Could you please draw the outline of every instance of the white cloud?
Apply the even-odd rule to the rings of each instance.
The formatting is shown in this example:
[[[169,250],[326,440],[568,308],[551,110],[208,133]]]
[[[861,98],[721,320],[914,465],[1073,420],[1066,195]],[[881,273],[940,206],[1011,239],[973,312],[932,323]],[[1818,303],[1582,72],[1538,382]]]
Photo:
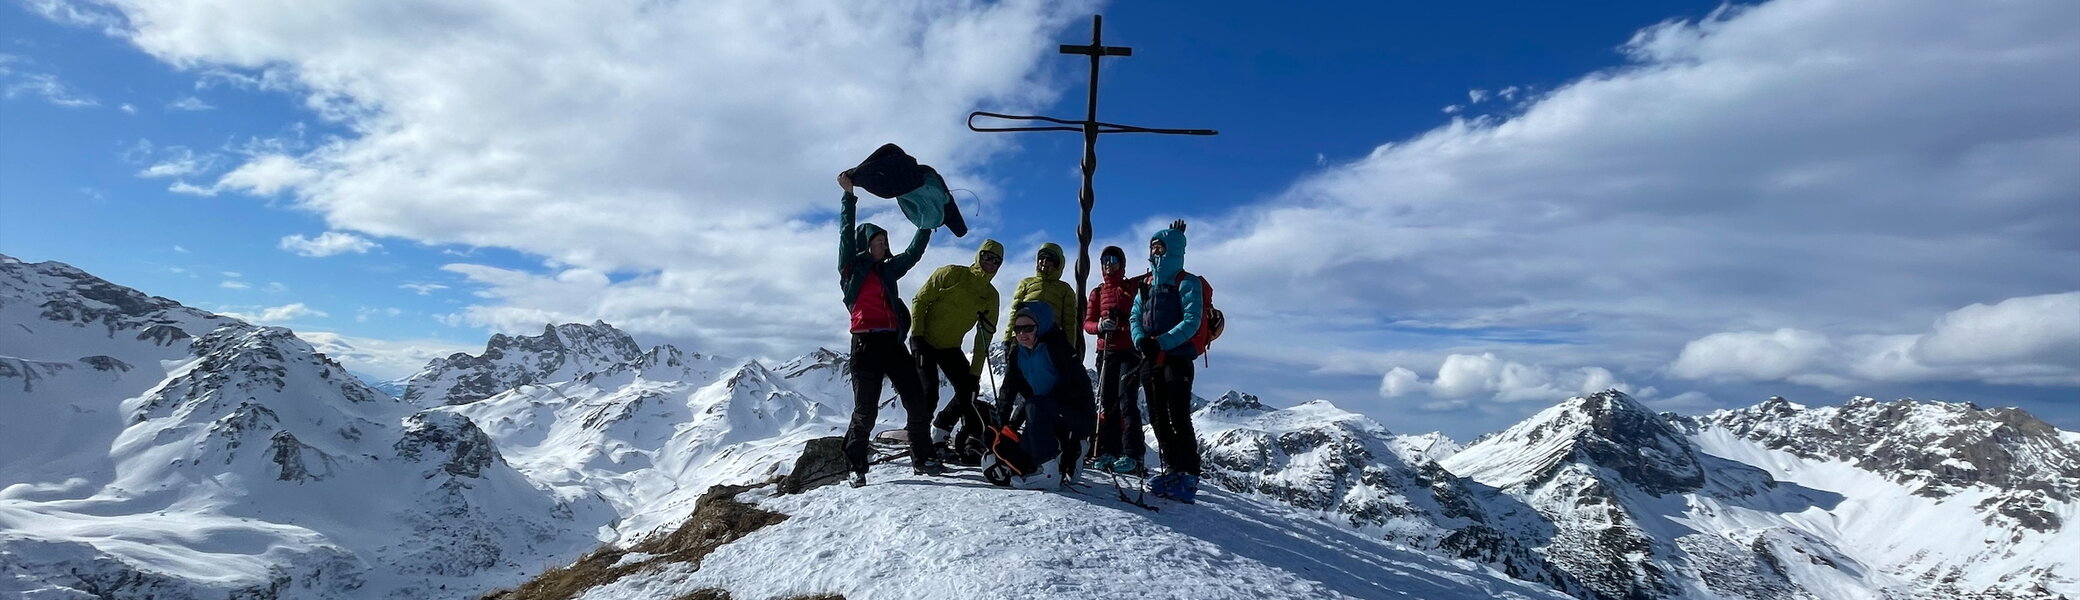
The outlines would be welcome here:
[[[837,199],[831,175],[892,139],[984,198],[996,197],[978,168],[1016,143],[1014,136],[976,136],[961,123],[976,108],[1018,111],[1043,106],[1061,89],[1041,68],[1063,61],[1054,51],[1068,25],[1084,23],[1094,3],[1023,0],[979,3],[895,2],[494,3],[440,14],[440,28],[399,28],[395,7],[345,3],[321,11],[261,2],[170,4],[115,0],[130,22],[129,41],[163,61],[204,73],[204,83],[292,91],[349,137],[250,158],[212,184],[182,188],[287,196],[339,229],[424,243],[507,248],[543,257],[558,273],[572,266],[634,276],[632,281],[603,287],[600,308],[643,307],[629,316],[675,330],[758,331],[747,343],[762,348],[774,338],[773,327],[728,324],[751,315],[787,315],[785,340],[826,342],[844,327],[828,258]],[[523,285],[466,314],[477,322],[511,322],[520,315],[573,314],[562,296],[531,297]],[[888,202],[871,199],[864,205],[883,224],[900,222]],[[627,326],[614,313],[578,315]],[[985,207],[970,222],[987,228],[992,217]],[[720,282],[739,282],[746,290],[725,295]],[[556,295],[570,283],[540,288]]]
[[[250,285],[242,281],[230,280],[220,282],[220,287],[228,289],[246,289],[250,288]]]
[[[254,157],[220,178],[212,189],[230,189],[263,196],[276,194],[284,190],[306,184],[318,178],[318,173],[293,157],[277,154],[268,154]]]
[[[118,109],[128,114],[134,115],[138,112],[134,105],[127,103],[123,104],[119,105]]]
[[[399,286],[400,288],[411,290],[420,295],[429,295],[434,291],[440,290],[449,288],[445,285],[436,283],[406,283]]]
[[[300,234],[285,236],[279,241],[279,247],[304,257],[322,257],[345,253],[364,253],[381,245],[353,234],[335,231],[328,231],[315,238],[307,238]]]
[[[0,87],[0,97],[11,99],[22,97],[35,97],[57,106],[68,108],[81,108],[98,106],[99,102],[92,96],[76,90],[61,81],[54,75],[47,73],[9,73],[0,70],[0,76],[6,77],[5,85]]]
[[[1776,380],[1802,372],[1831,357],[1832,345],[1825,335],[1814,332],[1787,328],[1769,332],[1729,332],[1712,334],[1687,344],[1669,368],[1671,374],[1680,378],[1700,379],[1717,377],[1756,380]]]
[[[216,189],[197,186],[189,183],[183,180],[178,180],[169,186],[168,191],[174,193],[201,196],[213,196],[217,193]]]
[[[1834,339],[1816,332],[1784,329],[1772,333],[1732,332],[1712,334],[1689,343],[1668,370],[1672,376],[1694,379],[1715,378],[1757,381],[1791,381],[1844,392],[1875,382],[1970,381],[2005,384],[2067,386],[2080,385],[2080,291],[2056,294],[2011,298],[1992,305],[1974,304],[1941,315],[1926,333],[1860,334]]]
[[[22,5],[46,19],[62,24],[74,26],[97,28],[112,34],[116,33],[122,24],[122,16],[110,12],[92,2],[69,0],[21,0]]]
[[[1468,91],[1469,104],[1479,104],[1487,100],[1489,96],[1489,91],[1482,89],[1473,89]]]
[[[1506,116],[1452,119],[1439,128],[1312,174],[1266,202],[1192,222],[1191,265],[1220,284],[1229,314],[1275,316],[1282,326],[1232,330],[1236,348],[1268,348],[1320,356],[1388,346],[1427,352],[1520,357],[1556,340],[1572,357],[1542,357],[1527,364],[1594,364],[1632,374],[1669,366],[1689,375],[1819,377],[1807,365],[1840,364],[1839,345],[1868,332],[1916,331],[1937,314],[1981,299],[2080,289],[2080,246],[2070,234],[2080,227],[2080,146],[2080,56],[2080,3],[2034,0],[1969,7],[1938,1],[1869,3],[1781,0],[1721,12],[1703,21],[1646,28],[1623,48],[1633,62],[1549,89],[1512,91],[1522,103]],[[1758,352],[1763,362],[1737,363],[1709,352]],[[1717,332],[1746,332],[1701,343],[1681,358],[1676,351]],[[1800,332],[1831,341],[1820,349]]]
[[[258,324],[277,324],[288,323],[303,317],[326,317],[328,313],[307,307],[304,303],[293,303],[281,306],[260,308],[258,312],[222,311],[217,311],[219,314]]]
[[[188,253],[189,251],[180,245],[174,245],[173,250],[180,253]]]
[[[357,310],[355,322],[366,322],[373,318],[393,318],[403,315],[403,310],[394,308],[364,308]]]
[[[425,367],[428,362],[436,358],[444,358],[455,353],[481,350],[481,345],[474,347],[437,340],[384,340],[348,336],[332,332],[299,332],[297,336],[309,343],[318,351],[339,362],[351,371],[384,380],[392,380],[412,375]]]
[[[231,278],[238,278],[242,277],[242,273],[230,271],[223,271],[220,275]]]
[[[1431,381],[1426,382],[1412,369],[1396,365],[1381,378],[1380,393],[1385,397],[1426,396],[1435,400],[1422,406],[1427,410],[1448,410],[1471,405],[1460,400],[1483,396],[1498,402],[1551,401],[1611,389],[1632,393],[1634,389],[1631,385],[1618,380],[1611,371],[1598,366],[1557,368],[1500,359],[1492,352],[1478,355],[1452,354],[1444,358]]]
[[[187,147],[171,146],[160,153],[163,157],[159,161],[140,171],[137,176],[145,178],[174,177],[183,177],[201,173],[212,168],[218,157],[213,154],[197,154]],[[185,185],[184,181],[176,185]]]
[[[214,109],[215,107],[195,96],[187,96],[167,105],[168,110],[185,111],[205,111]]]

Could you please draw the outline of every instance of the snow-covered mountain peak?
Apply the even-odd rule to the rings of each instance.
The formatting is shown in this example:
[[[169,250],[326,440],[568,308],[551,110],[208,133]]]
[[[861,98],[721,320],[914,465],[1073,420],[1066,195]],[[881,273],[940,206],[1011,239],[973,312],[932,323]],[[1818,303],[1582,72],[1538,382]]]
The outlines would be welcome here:
[[[684,364],[685,357],[675,349],[643,351],[630,336],[604,322],[589,324],[546,324],[541,334],[534,336],[493,335],[480,355],[458,353],[432,361],[408,382],[402,398],[418,406],[454,405],[477,401],[519,386],[555,381],[572,381],[589,375],[601,377],[672,367],[671,363]]]
[[[1717,428],[1769,448],[1810,459],[1846,462],[1910,487],[1916,495],[1941,499],[1980,488],[1995,494],[1981,506],[2022,526],[2041,531],[2057,529],[2065,519],[2047,501],[2071,503],[2080,495],[2080,448],[2066,439],[2068,434],[2018,408],[1982,408],[1969,403],[1934,402],[1904,399],[1887,403],[1859,396],[1840,406],[1809,408],[1776,398],[1745,409],[1717,411],[1695,420],[1700,427]]]
[[[1571,463],[1599,467],[1650,493],[1660,494],[1694,490],[1705,482],[1695,446],[1662,417],[1617,389],[1593,394],[1571,398],[1541,412],[1499,434],[1478,441],[1443,462],[1454,473],[1500,488],[1545,482]]]
[[[1208,404],[1203,410],[1216,414],[1232,417],[1244,417],[1271,411],[1271,408],[1263,404],[1257,396],[1231,390]]]

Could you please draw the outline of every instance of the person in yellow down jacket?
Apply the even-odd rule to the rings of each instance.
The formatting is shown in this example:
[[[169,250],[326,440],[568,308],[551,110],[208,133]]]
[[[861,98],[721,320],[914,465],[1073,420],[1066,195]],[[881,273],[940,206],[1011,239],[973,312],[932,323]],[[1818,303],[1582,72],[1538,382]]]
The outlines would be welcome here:
[[[975,405],[979,378],[986,362],[988,342],[995,330],[999,293],[991,281],[1003,262],[1003,245],[994,239],[983,241],[972,266],[947,265],[935,270],[915,294],[910,345],[926,398],[937,407],[942,370],[953,390],[953,398],[939,411],[933,422],[932,438],[940,461],[979,464],[982,448],[979,438],[985,425],[980,412],[989,408]],[[959,346],[970,330],[975,329],[970,355],[964,356]],[[947,446],[956,422],[963,424],[960,436]]]
[[[1061,280],[1064,264],[1064,253],[1060,246],[1051,242],[1043,245],[1036,256],[1036,274],[1022,279],[1016,288],[1009,309],[1015,312],[1020,304],[1027,302],[1044,302],[1050,305],[1057,327],[1066,333],[1072,348],[1080,350],[1082,341],[1076,294],[1071,285]],[[1006,344],[1013,342],[1011,334],[1007,331]]]

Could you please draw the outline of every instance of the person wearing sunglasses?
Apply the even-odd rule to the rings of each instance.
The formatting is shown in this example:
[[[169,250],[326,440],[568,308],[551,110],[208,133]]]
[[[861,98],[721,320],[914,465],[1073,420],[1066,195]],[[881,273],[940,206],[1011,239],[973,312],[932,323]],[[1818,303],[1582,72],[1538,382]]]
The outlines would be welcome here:
[[[988,343],[995,333],[999,294],[992,281],[1003,261],[1004,245],[992,239],[983,241],[972,265],[945,265],[934,271],[912,299],[915,307],[910,345],[924,394],[932,405],[938,406],[942,371],[953,392],[951,401],[943,406],[933,420],[932,439],[936,452],[930,460],[975,465],[981,458],[982,411],[987,409],[975,405],[979,379],[985,366]],[[959,346],[972,328],[975,332],[969,354],[964,355]],[[959,437],[953,437],[955,424],[961,425]]]
[[[1075,291],[1071,285],[1061,279],[1065,256],[1061,247],[1051,242],[1043,245],[1035,257],[1035,274],[1020,280],[1009,303],[1014,310],[1022,303],[1033,302],[1046,302],[1052,309],[1056,319],[1055,328],[1066,333],[1072,348],[1081,348],[1081,330],[1077,325],[1077,300]],[[1006,342],[1014,341],[1007,331]]]
[[[1138,473],[1143,471],[1142,461],[1146,452],[1142,416],[1138,406],[1140,357],[1126,322],[1135,298],[1146,282],[1146,277],[1125,278],[1125,253],[1119,246],[1108,246],[1101,251],[1101,284],[1090,291],[1083,323],[1085,333],[1097,336],[1094,345],[1098,354],[1098,394],[1100,410],[1092,466],[1103,471],[1122,473]]]
[[[836,180],[844,192],[841,200],[839,262],[843,298],[850,315],[850,366],[855,404],[845,437],[845,452],[850,474],[847,482],[854,487],[864,486],[869,463],[871,430],[877,418],[883,379],[891,383],[904,406],[913,467],[918,474],[939,474],[944,468],[931,460],[929,423],[934,405],[923,393],[914,360],[901,339],[911,326],[911,315],[900,297],[897,281],[914,267],[927,249],[932,229],[918,229],[903,254],[890,255],[887,232],[873,223],[855,224],[858,200],[850,177],[842,172]]]
[[[1066,333],[1058,327],[1050,305],[1043,302],[1029,302],[1017,308],[1010,327],[1014,342],[1006,356],[1006,375],[998,391],[998,414],[1008,413],[1020,398],[1025,400],[1023,426],[1018,438],[1020,447],[1034,462],[1027,473],[1019,473],[1011,479],[1011,486],[1025,489],[1042,489],[1066,485],[1069,479],[1064,477],[1064,457],[1074,458],[1074,446],[1066,448],[1060,441],[1085,439],[1091,434],[1093,407],[1092,384],[1081,362],[1070,347]]]

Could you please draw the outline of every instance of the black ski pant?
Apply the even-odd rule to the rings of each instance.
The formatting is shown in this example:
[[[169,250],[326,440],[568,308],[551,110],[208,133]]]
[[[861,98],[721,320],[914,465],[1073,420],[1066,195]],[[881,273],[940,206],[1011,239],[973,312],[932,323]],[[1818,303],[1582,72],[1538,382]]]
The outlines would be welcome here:
[[[964,448],[967,440],[980,436],[984,426],[980,413],[991,408],[976,405],[979,376],[972,374],[968,357],[958,349],[943,349],[926,346],[916,357],[917,373],[926,397],[933,407],[938,405],[942,372],[954,391],[951,400],[941,408],[933,420],[932,426],[937,429],[953,430],[957,423],[961,426],[957,437],[949,440],[949,448]]]
[[[1142,414],[1139,406],[1140,388],[1140,358],[1136,353],[1129,351],[1105,351],[1099,363],[1098,368],[1101,414],[1099,419],[1095,455],[1127,456],[1142,461],[1146,451]]]
[[[1151,370],[1144,380],[1149,415],[1164,464],[1169,472],[1200,475],[1201,471],[1199,448],[1191,419],[1191,392],[1195,369],[1191,360],[1166,358],[1158,366],[1144,362],[1143,368]]]
[[[909,436],[911,460],[914,465],[931,456],[929,422],[933,405],[921,389],[912,356],[904,346],[899,333],[892,331],[853,333],[851,341],[850,364],[854,394],[854,409],[845,437],[845,450],[848,466],[855,472],[863,473],[868,469],[872,429],[878,417],[879,401],[884,377],[891,383],[906,412],[906,430]]]

